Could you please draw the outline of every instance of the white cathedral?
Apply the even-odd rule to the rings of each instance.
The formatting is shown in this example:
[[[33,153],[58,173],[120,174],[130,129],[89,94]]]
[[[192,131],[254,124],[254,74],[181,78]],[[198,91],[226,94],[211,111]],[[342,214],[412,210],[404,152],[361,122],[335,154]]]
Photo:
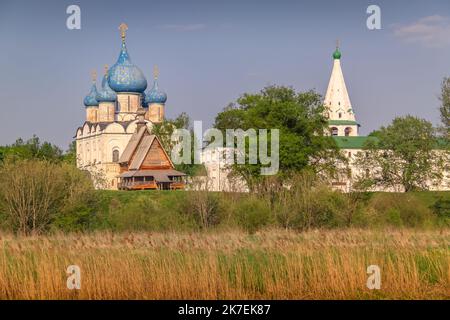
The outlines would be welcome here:
[[[122,45],[118,60],[108,71],[106,66],[100,89],[96,86],[94,73],[91,90],[84,100],[86,111],[86,119],[83,125],[77,129],[76,135],[77,163],[78,168],[89,171],[95,179],[96,188],[113,189],[118,189],[121,171],[119,161],[138,125],[138,114],[145,109],[145,124],[151,132],[153,124],[162,122],[164,118],[164,111],[167,95],[158,88],[158,71],[155,67],[153,87],[147,91],[147,81],[142,71],[132,63],[126,47],[126,24],[121,24],[119,28],[121,31]],[[359,125],[356,121],[355,114],[349,96],[341,67],[341,53],[338,46],[333,54],[333,66],[331,76],[324,100],[329,127],[329,134],[333,136],[338,146],[349,160],[351,170],[358,171],[351,165],[356,153],[363,151],[363,147],[368,137],[358,135]],[[224,147],[216,150],[205,150],[202,155],[202,161],[205,166],[209,183],[209,191],[223,191],[236,190],[236,184],[228,179],[229,170],[225,162],[224,154],[230,152]],[[333,186],[347,192],[352,189],[352,179],[345,177],[333,182]],[[446,171],[442,184],[430,188],[437,190],[450,190],[450,174]],[[246,187],[239,181],[239,191],[247,191]]]
[[[164,109],[167,98],[167,94],[158,88],[158,71],[155,66],[153,87],[147,91],[147,81],[143,73],[131,60],[126,45],[126,24],[121,24],[119,28],[121,30],[122,46],[117,62],[108,70],[106,65],[100,89],[97,89],[95,71],[93,75],[93,82],[90,92],[84,99],[84,103],[86,111],[86,122],[76,131],[77,167],[90,172],[94,178],[97,187],[107,189],[118,189],[118,177],[120,172],[119,159],[137,128],[138,109],[144,108],[146,125],[151,131],[153,124],[162,122],[164,118]]]

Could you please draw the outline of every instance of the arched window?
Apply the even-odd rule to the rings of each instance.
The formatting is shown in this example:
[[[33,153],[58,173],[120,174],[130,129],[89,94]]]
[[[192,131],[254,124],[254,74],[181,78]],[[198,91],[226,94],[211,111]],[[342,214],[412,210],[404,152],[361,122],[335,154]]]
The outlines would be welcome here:
[[[116,150],[113,150],[112,154],[112,158],[113,162],[117,163],[118,161],[119,163],[119,150],[115,149]]]
[[[334,136],[338,136],[338,128],[336,127],[332,127],[331,130],[331,135]]]
[[[346,127],[344,131],[345,132],[345,136],[350,136],[350,134],[352,130],[350,127]]]
[[[339,118],[342,118],[342,113],[340,113],[338,114]]]

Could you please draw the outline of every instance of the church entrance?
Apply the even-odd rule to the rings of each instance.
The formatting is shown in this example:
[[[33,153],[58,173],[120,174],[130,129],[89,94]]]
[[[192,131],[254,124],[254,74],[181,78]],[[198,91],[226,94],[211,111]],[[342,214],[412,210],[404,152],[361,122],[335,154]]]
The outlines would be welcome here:
[[[172,189],[170,187],[171,182],[159,182],[158,185],[159,189],[162,190],[168,190]]]

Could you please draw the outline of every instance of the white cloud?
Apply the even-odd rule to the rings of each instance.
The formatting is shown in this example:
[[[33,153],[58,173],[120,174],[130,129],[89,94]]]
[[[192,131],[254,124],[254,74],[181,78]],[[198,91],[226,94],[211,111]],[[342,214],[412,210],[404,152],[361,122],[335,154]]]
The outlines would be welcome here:
[[[409,43],[416,43],[428,47],[441,47],[450,45],[450,18],[438,15],[434,15],[421,18],[415,22],[407,25],[400,25],[398,24],[393,26],[395,36]]]
[[[201,30],[205,28],[207,26],[204,24],[163,24],[165,25],[161,25],[157,26],[159,29],[180,32],[188,32]]]

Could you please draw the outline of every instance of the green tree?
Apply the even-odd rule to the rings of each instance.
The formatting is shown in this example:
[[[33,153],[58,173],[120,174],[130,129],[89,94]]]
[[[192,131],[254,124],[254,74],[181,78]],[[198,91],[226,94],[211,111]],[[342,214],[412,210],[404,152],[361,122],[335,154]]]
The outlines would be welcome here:
[[[6,147],[0,146],[0,164],[3,163],[7,149]]]
[[[447,138],[450,136],[450,78],[444,78],[444,79],[441,86],[441,94],[440,98],[441,102],[440,110],[441,120],[443,125],[443,129],[446,134]]]
[[[427,189],[430,182],[439,182],[442,178],[442,174],[448,161],[448,150],[442,149],[437,149],[438,143],[431,122],[411,116],[395,118],[389,126],[380,128],[376,135],[376,139],[367,140],[363,152],[358,153],[355,163],[361,173],[359,177],[358,185],[363,185],[367,187],[381,187],[398,189],[400,185],[406,192],[410,191]]]
[[[63,154],[62,159],[63,161],[67,163],[75,166],[76,164],[77,153],[76,152],[76,141],[73,141],[69,146],[68,150]]]
[[[0,161],[3,161],[4,158],[10,158],[18,160],[31,159],[36,159],[45,160],[53,162],[57,162],[61,161],[63,157],[63,153],[61,149],[55,145],[48,142],[41,142],[39,138],[35,135],[26,141],[21,138],[17,139],[16,142],[11,145],[2,147],[0,151]]]
[[[160,140],[164,148],[170,157],[175,144],[172,140],[172,135],[176,129],[185,129],[190,131],[193,143],[194,143],[193,135],[193,131],[191,127],[191,122],[189,116],[183,112],[178,116],[174,119],[165,119],[162,123],[154,124],[152,128],[152,134],[155,134]],[[204,167],[201,165],[196,165],[193,160],[194,154],[194,144],[191,149],[191,164],[175,164],[175,168],[180,171],[185,173],[190,176],[196,175],[196,174],[204,172]]]
[[[332,138],[324,134],[327,129],[327,122],[323,115],[324,108],[321,96],[314,91],[302,92],[298,93],[290,87],[268,86],[256,94],[245,94],[237,100],[235,104],[228,105],[215,119],[215,127],[221,130],[225,133],[226,129],[238,129],[247,130],[253,128],[258,134],[258,129],[279,129],[280,133],[279,158],[279,171],[278,176],[283,179],[289,178],[294,173],[306,168],[311,168],[317,173],[334,173],[337,161],[343,161],[339,154],[336,144]],[[266,178],[260,176],[260,170],[262,166],[259,162],[255,165],[249,164],[233,166],[233,171],[245,179],[251,188],[254,181],[259,181]],[[248,159],[248,148],[246,148],[246,156]]]

